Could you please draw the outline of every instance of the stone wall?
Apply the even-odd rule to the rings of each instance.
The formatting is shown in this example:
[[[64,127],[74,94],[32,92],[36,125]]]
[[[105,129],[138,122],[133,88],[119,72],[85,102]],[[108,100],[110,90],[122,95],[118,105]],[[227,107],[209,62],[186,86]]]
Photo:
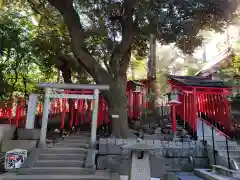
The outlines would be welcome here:
[[[145,143],[151,145],[153,145],[156,149],[150,152],[150,157],[151,173],[152,177],[159,177],[163,175],[167,171],[191,171],[195,168],[204,168],[208,167],[208,160],[206,151],[200,142],[195,141],[189,142],[152,140],[142,140],[138,143]],[[128,174],[130,166],[130,152],[126,150],[122,150],[120,147],[127,144],[136,143],[136,140],[114,139],[100,139],[99,144],[99,152],[97,160],[98,169],[110,169],[112,172],[119,173],[122,175]]]

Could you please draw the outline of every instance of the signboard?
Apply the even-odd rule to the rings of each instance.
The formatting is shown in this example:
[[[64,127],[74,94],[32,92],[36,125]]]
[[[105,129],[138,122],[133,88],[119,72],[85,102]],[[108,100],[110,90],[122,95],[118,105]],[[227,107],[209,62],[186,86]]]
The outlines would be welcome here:
[[[13,149],[15,150],[8,151],[5,156],[5,161],[4,166],[5,170],[16,169],[21,167],[21,166],[27,158],[27,150],[19,149]]]

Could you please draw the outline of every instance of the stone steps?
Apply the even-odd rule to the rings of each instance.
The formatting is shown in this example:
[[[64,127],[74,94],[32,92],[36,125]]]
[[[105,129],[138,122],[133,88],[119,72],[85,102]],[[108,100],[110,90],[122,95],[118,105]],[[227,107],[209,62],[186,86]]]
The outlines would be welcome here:
[[[57,148],[59,147],[55,147],[51,148],[47,148],[43,150],[41,154],[82,154],[87,153],[87,149],[83,148],[73,148],[65,147]]]
[[[228,167],[228,154],[229,154],[231,168],[235,168],[233,161],[234,160],[238,166],[239,168],[240,162],[240,149],[236,141],[228,140],[227,143],[225,137],[220,134],[220,133],[215,131],[214,134],[214,147],[213,146],[213,142],[212,137],[206,138],[205,139],[205,140],[207,144],[207,148],[208,150],[212,150],[215,149],[215,150],[217,153],[217,165],[222,165],[220,166]],[[228,152],[227,151],[228,149]]]
[[[187,139],[191,139],[191,135],[189,135],[187,131],[183,128],[184,127],[178,124],[180,123],[177,123],[176,128],[176,137],[174,138],[180,138],[180,139],[182,138]],[[172,135],[173,134],[172,129],[172,123],[169,119],[168,121],[165,121],[161,126],[161,134],[164,136],[168,135]],[[170,138],[169,140],[171,140]]]
[[[76,135],[68,135],[70,136],[66,136],[65,135],[64,140],[89,140],[90,138],[90,136],[88,135],[78,135],[80,136]]]
[[[6,180],[111,180],[110,178],[106,177],[102,177],[91,175],[83,175],[79,176],[73,175],[50,175],[52,176],[46,175],[18,175],[20,176],[11,177],[7,177],[3,179]]]
[[[86,154],[77,154],[71,153],[73,154],[41,154],[39,155],[39,159],[44,160],[60,160],[58,159],[63,160],[85,160],[86,156]]]
[[[64,139],[64,143],[67,143],[65,144],[70,143],[85,143],[89,144],[90,140],[89,142],[89,139],[72,139],[66,138],[68,139]]]
[[[233,150],[229,148],[228,152],[227,150],[218,150],[218,154],[221,156],[228,156],[228,153],[230,157],[240,157],[240,151],[238,150]]]
[[[38,167],[26,168],[22,168],[18,171],[18,175],[43,175],[41,174],[48,175],[65,175],[69,174],[74,175],[91,174],[95,173],[93,172],[95,171],[91,168],[77,167],[68,167],[64,166],[66,167]]]
[[[226,150],[227,150],[227,149],[226,145],[215,145],[215,149],[219,151],[221,151],[224,150],[222,151]],[[234,150],[239,151],[240,149],[238,146],[232,145],[228,145],[228,149],[230,150]],[[208,144],[209,147],[212,148],[213,148],[213,145],[211,144],[212,145]]]
[[[60,148],[64,148],[68,147],[73,148],[84,148],[88,149],[89,147],[89,143],[85,143],[71,142],[67,142],[63,143],[57,143],[56,142],[55,147]]]
[[[66,167],[64,166],[71,167],[83,167],[85,164],[85,159],[84,161],[76,160],[37,160],[35,164],[34,163],[34,167]]]
[[[226,141],[221,141],[215,140],[214,143],[215,147],[221,146],[224,147],[225,146],[226,148]],[[238,147],[238,146],[237,142],[233,141],[228,141],[228,146],[234,146]],[[207,144],[209,145],[213,145],[213,142],[209,140],[208,142],[207,140]]]
[[[195,169],[194,172],[195,175],[204,179],[205,180],[237,180],[234,178],[218,174],[215,172],[211,170],[213,169]]]
[[[4,180],[12,180],[16,179],[21,180],[33,179],[40,180],[48,180],[52,179],[53,180],[57,179],[68,180],[101,180],[101,179],[105,180],[111,179],[109,172],[95,174],[95,157],[90,157],[92,150],[87,148],[89,148],[90,137],[89,134],[72,134],[72,135],[64,137],[64,139],[54,144],[50,147],[43,149],[41,149],[36,160],[31,167],[20,168],[18,171],[16,176],[9,177],[5,177]],[[88,161],[89,158],[92,161]]]
[[[180,173],[176,173],[177,178],[180,180],[205,180],[195,175],[193,174],[195,173],[182,172]]]
[[[112,180],[110,179],[114,180],[116,179],[112,179],[112,177],[108,171],[95,171],[97,172],[91,175],[56,175],[50,175],[52,176],[46,175],[26,175],[10,176],[6,176],[5,175],[4,180]]]

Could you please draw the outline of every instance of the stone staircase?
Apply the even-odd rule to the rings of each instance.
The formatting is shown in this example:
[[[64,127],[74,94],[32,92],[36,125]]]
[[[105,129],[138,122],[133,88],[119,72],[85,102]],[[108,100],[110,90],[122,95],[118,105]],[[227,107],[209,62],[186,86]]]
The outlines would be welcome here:
[[[239,170],[240,168],[240,149],[238,145],[235,141],[228,140],[228,147],[227,149],[226,141],[225,141],[218,140],[214,141],[214,146],[216,154],[216,164],[219,165],[226,167],[228,167],[228,153],[229,155],[230,162],[230,166],[232,169]],[[208,140],[206,140],[207,144],[207,149],[209,150],[213,150],[213,145],[212,141]]]
[[[11,174],[4,176],[3,180],[25,180],[29,179],[34,180],[58,180],[56,179],[67,180],[112,180],[112,175],[107,171],[96,171],[95,160],[96,150],[89,149],[90,133],[82,133],[80,134],[73,134],[54,144],[48,145],[48,147],[44,149],[36,149],[28,158],[24,164],[23,167],[18,170],[15,175]]]
[[[216,165],[225,166],[223,167],[228,167],[228,154],[229,152],[230,164],[232,169],[239,169],[237,168],[238,166],[240,170],[240,149],[236,141],[230,140],[228,138],[226,143],[226,137],[224,136],[214,129],[213,129],[203,121],[199,120],[198,121],[198,139],[201,140],[204,138],[205,143],[208,150],[208,154],[209,156],[210,162],[213,162],[213,149],[215,149]],[[214,136],[214,138],[212,138],[212,133]],[[204,132],[204,137],[203,134],[203,130]]]
[[[149,128],[152,128],[153,133],[152,135],[146,134],[144,135],[144,139],[149,140],[156,140],[173,141],[174,139],[174,138],[172,130],[172,123],[170,119],[171,118],[165,118],[159,121],[154,123],[154,122],[151,123]],[[178,121],[177,120],[177,124],[176,128],[177,132],[176,133],[175,140],[190,141],[192,137],[188,133]]]

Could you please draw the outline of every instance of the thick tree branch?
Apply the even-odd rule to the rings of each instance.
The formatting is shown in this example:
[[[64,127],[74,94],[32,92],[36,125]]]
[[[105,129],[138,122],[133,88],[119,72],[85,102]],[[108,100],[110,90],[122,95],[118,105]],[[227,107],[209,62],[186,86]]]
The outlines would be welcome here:
[[[56,8],[60,12],[63,17],[64,21],[68,28],[70,33],[72,49],[76,58],[83,67],[89,72],[97,83],[101,84],[107,81],[109,84],[112,80],[111,78],[105,69],[98,63],[96,61],[88,52],[85,45],[84,40],[84,31],[78,15],[73,6],[73,0],[48,0],[50,4]]]
[[[113,52],[111,59],[111,65],[115,72],[119,72],[120,69],[118,68],[122,68],[119,66],[124,66],[124,67],[128,66],[129,62],[129,58],[127,61],[127,58],[123,58],[125,52],[129,50],[132,43],[133,38],[134,34],[134,30],[133,32],[134,27],[133,16],[134,8],[137,2],[137,0],[125,0],[123,3],[124,13],[123,13],[122,32],[122,40],[120,44],[116,46]],[[122,62],[119,61],[121,60]]]

